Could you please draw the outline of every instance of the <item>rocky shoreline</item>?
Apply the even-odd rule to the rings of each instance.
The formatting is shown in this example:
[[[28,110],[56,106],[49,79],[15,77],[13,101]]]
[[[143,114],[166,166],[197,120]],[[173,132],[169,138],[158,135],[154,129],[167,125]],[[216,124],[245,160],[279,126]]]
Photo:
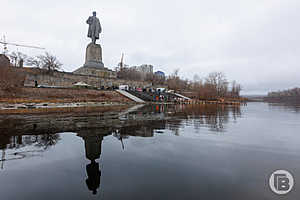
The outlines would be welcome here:
[[[121,107],[122,107],[126,108],[135,104],[131,103],[127,103],[109,102],[87,102],[65,103],[53,103],[45,102],[43,103],[20,103],[14,104],[0,103],[0,115],[11,114],[34,114],[49,113],[53,113],[84,112],[100,112],[110,110],[114,110]]]

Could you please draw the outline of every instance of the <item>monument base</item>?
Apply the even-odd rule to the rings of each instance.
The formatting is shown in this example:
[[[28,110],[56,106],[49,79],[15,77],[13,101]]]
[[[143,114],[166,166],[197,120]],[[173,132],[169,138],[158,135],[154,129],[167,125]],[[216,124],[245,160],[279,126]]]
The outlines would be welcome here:
[[[84,67],[94,68],[103,69],[104,69],[104,65],[102,61],[102,49],[100,44],[97,44],[91,43],[87,46],[86,51],[86,57]]]
[[[103,67],[104,68],[100,68],[88,67],[83,66],[73,72],[75,74],[91,76],[94,76],[102,78],[115,78],[117,77],[116,72],[113,71]]]
[[[81,67],[73,72],[75,74],[83,75],[100,77],[101,78],[115,78],[117,77],[116,72],[115,72],[104,67],[104,65],[102,61],[102,49],[100,44],[89,43],[86,49],[86,55],[85,64]]]
[[[83,67],[91,68],[104,69],[105,69],[104,65],[101,61],[101,63],[93,62],[86,62]]]

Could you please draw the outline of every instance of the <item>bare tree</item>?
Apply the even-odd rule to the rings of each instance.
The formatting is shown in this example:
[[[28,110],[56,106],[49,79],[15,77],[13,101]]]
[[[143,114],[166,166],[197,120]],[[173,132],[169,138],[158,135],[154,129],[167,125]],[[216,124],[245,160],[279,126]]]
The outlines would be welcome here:
[[[175,69],[173,73],[167,78],[167,84],[170,90],[171,89],[172,89],[176,91],[180,89],[180,78],[178,74],[179,74],[179,69]]]
[[[214,99],[228,97],[238,98],[240,92],[242,88],[240,84],[239,84],[235,81],[231,82],[231,91],[229,91],[228,86],[229,88],[229,83],[226,78],[225,74],[221,72],[211,72],[207,77],[203,79],[199,79],[197,75],[194,76],[194,80],[191,84],[191,89],[193,92],[193,96],[199,99]]]
[[[240,92],[242,89],[242,88],[240,84],[238,84],[235,80],[231,82],[231,87],[230,96],[233,97],[238,97],[240,96]]]
[[[41,60],[36,57],[32,57],[28,58],[26,63],[30,66],[32,66],[38,68],[42,68],[42,64]]]
[[[223,97],[227,94],[228,88],[228,82],[224,73],[220,72],[211,72],[206,79],[206,85],[212,89],[213,89],[216,97]]]
[[[27,64],[35,67],[40,68],[47,69],[48,71],[48,72],[57,70],[61,69],[62,64],[61,64],[55,56],[47,52],[45,52],[45,55],[41,55],[34,57],[32,57],[27,60]]]
[[[27,61],[28,56],[25,54],[21,52],[17,51],[18,52],[12,52],[9,56],[11,60],[12,60],[15,67],[23,67],[23,63]]]
[[[142,73],[136,70],[135,68],[131,67],[123,67],[121,68],[116,68],[117,73],[117,77],[121,79],[130,80],[138,81],[142,81],[143,79]]]

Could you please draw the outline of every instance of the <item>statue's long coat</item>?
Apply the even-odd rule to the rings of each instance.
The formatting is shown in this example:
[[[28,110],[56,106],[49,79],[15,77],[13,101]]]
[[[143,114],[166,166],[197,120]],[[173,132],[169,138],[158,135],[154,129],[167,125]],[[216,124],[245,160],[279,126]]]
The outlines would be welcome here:
[[[90,38],[96,37],[94,38],[99,39],[99,34],[100,34],[102,30],[99,19],[98,18],[94,16],[90,16],[87,21],[87,24],[89,24],[88,35],[89,39]]]

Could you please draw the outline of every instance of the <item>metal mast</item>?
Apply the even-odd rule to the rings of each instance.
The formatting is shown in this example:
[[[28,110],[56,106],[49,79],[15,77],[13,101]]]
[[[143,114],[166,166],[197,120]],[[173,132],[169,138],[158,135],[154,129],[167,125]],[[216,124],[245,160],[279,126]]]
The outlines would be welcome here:
[[[29,45],[25,45],[14,43],[10,43],[6,42],[6,39],[4,35],[3,38],[0,42],[1,45],[2,43],[4,48],[3,53],[4,55],[7,54],[8,50],[7,45],[11,45],[19,47],[32,48],[44,50],[45,48],[40,47],[36,46]]]

